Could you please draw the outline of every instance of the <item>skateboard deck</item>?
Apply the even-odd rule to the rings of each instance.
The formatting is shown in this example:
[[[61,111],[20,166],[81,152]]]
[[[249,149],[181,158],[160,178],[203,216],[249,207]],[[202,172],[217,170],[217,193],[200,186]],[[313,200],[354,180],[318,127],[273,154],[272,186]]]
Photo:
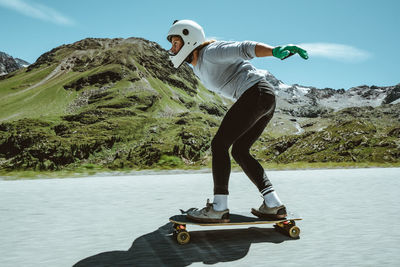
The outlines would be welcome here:
[[[267,224],[274,224],[275,229],[287,235],[292,238],[299,238],[300,229],[295,222],[303,219],[291,213],[289,213],[287,217],[283,219],[269,220],[237,214],[229,214],[230,222],[224,223],[212,223],[196,222],[191,220],[185,215],[176,215],[169,218],[169,221],[174,224],[174,230],[173,234],[179,244],[185,244],[189,243],[190,239],[190,233],[186,230],[186,225],[211,226],[227,226],[244,225]]]

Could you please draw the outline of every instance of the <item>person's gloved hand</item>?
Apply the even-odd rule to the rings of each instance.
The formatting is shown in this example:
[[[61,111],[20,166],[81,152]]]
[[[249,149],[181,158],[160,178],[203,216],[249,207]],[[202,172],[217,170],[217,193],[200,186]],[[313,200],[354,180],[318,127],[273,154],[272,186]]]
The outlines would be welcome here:
[[[304,59],[308,59],[308,56],[307,51],[295,45],[286,45],[284,46],[278,46],[276,47],[272,50],[273,56],[283,60],[297,53],[298,54]]]

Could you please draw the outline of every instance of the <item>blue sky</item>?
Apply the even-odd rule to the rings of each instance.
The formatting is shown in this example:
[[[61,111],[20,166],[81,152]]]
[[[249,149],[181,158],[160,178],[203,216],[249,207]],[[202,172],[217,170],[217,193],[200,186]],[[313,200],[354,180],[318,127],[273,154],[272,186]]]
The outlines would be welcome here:
[[[251,61],[258,68],[268,70],[285,83],[307,85],[323,88],[347,89],[361,84],[385,86],[400,83],[400,55],[398,47],[400,43],[400,17],[397,13],[400,9],[400,0],[344,0],[326,1],[322,0],[250,1],[221,0],[183,1],[162,1],[148,0],[144,1],[122,0],[107,1],[99,0],[70,0],[66,1],[38,0],[0,0],[0,50],[14,56],[33,62],[43,53],[63,44],[72,43],[87,37],[117,38],[142,37],[158,43],[164,48],[170,49],[165,37],[172,22],[176,19],[193,19],[203,26],[207,37],[222,40],[252,40],[273,45],[292,44],[300,44],[309,51],[310,59],[306,61],[298,57],[292,57],[284,61],[273,58],[258,58]]]

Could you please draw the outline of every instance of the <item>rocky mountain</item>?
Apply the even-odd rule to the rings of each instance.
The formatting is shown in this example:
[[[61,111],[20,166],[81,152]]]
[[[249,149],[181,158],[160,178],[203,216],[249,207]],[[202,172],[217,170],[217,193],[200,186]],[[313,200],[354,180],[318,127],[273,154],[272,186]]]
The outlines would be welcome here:
[[[12,72],[21,68],[29,66],[29,63],[23,60],[18,58],[14,58],[11,56],[5,53],[0,51],[0,75],[4,75],[8,73]]]
[[[167,52],[156,43],[139,38],[117,39],[100,39],[88,38],[77,42],[60,46],[42,55],[30,66],[0,77],[0,171],[21,170],[104,169],[178,168],[210,166],[210,142],[226,110],[232,105],[232,101],[221,97],[207,90],[198,80],[188,65],[176,70],[169,61]],[[287,85],[266,71],[267,79],[275,86],[278,102],[276,114],[252,152],[265,163],[316,162],[379,162],[400,163],[400,122],[399,85],[387,87],[363,86],[346,90],[322,89],[297,85]]]
[[[389,86],[381,87],[372,85],[372,86],[363,85],[351,88],[347,90],[327,88],[321,89],[313,87],[300,85],[296,84],[292,85],[288,85],[277,79],[270,72],[264,71],[270,83],[276,87],[275,92],[278,97],[278,109],[287,114],[298,117],[308,117],[310,118],[317,117],[325,113],[337,111],[351,107],[364,107],[366,106],[377,107],[383,104],[395,104],[400,102],[400,83],[394,86]]]
[[[30,64],[30,63],[22,59],[18,58],[14,58],[14,59],[16,62],[20,67],[20,68],[24,67],[28,67]]]

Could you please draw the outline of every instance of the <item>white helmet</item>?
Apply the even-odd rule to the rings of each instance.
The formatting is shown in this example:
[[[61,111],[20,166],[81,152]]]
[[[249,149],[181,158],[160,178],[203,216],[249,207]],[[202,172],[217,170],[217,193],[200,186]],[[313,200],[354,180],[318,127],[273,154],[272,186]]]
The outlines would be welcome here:
[[[170,43],[173,36],[180,36],[183,40],[183,45],[179,52],[174,55],[170,54],[170,58],[175,68],[178,68],[193,51],[205,41],[205,35],[203,29],[200,25],[195,22],[191,20],[178,20],[173,23],[168,33],[167,38]]]

